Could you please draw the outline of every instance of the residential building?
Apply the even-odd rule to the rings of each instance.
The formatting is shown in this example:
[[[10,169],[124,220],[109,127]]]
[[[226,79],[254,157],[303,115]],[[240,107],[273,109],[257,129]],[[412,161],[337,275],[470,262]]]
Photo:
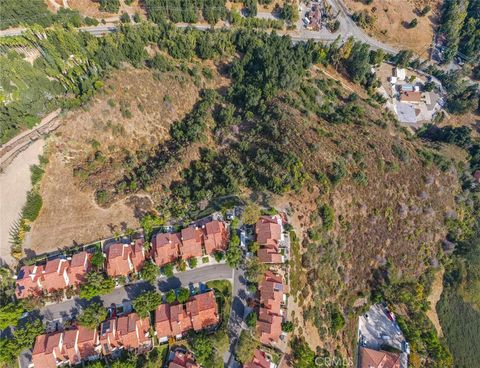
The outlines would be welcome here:
[[[421,92],[417,91],[401,91],[400,94],[400,101],[406,103],[418,104],[421,102],[422,94]]]
[[[406,69],[404,68],[397,68],[399,67],[395,68],[395,77],[396,77],[398,81],[404,81],[406,78]]]
[[[283,320],[283,313],[281,305],[285,301],[285,297],[286,288],[281,277],[272,273],[271,271],[267,271],[264,276],[264,278],[259,285],[260,303],[260,307],[259,316],[257,322],[257,331],[259,335],[260,342],[266,345],[274,346],[279,340],[282,333],[282,329],[281,325]]]
[[[215,251],[224,250],[227,248],[228,236],[227,230],[224,222],[215,220],[207,223],[203,226],[204,234],[203,232],[205,251],[206,249],[206,254],[211,254],[215,252]]]
[[[168,364],[168,368],[200,368],[200,364],[199,366],[195,361],[194,356],[189,352],[184,351],[179,349],[178,349],[174,351],[173,357]]]
[[[219,321],[219,317],[215,297],[214,291],[209,291],[202,294],[194,295],[186,304],[186,312],[190,315],[192,322],[192,326],[195,331],[199,331],[205,328],[216,325]]]
[[[360,347],[359,355],[358,368],[401,368],[401,362],[400,355],[396,353],[381,350],[379,351],[363,347]]]
[[[158,233],[152,240],[152,249],[153,257],[155,262],[158,266],[162,266],[176,261],[180,256],[181,237],[180,233]]]
[[[98,338],[96,330],[91,330],[81,326],[62,332],[57,332],[50,334],[45,334],[37,336],[32,353],[32,362],[34,368],[56,368],[58,365],[65,364],[75,365],[85,360],[89,360],[97,358],[99,353],[98,344]]]
[[[70,266],[67,270],[67,274],[71,284],[75,286],[78,286],[84,282],[85,282],[87,273],[91,270],[91,265],[90,260],[92,255],[84,251],[82,251],[73,255],[70,262]]]
[[[180,253],[183,259],[188,259],[194,257],[199,257],[203,255],[202,246],[202,237],[203,233],[202,230],[196,227],[189,227],[181,230],[181,238]]]
[[[282,222],[280,216],[261,216],[255,226],[255,230],[258,242],[260,246],[258,253],[259,260],[264,263],[283,263],[284,259],[283,255],[280,252],[280,243],[284,240]]]
[[[65,259],[58,258],[53,260],[47,261],[43,273],[42,280],[42,284],[44,289],[49,292],[56,290],[60,290],[64,289],[69,286],[70,282],[68,277],[67,270],[69,266],[69,262]]]
[[[192,296],[188,302],[184,304],[176,304],[170,305],[166,304],[162,304],[156,309],[155,316],[155,328],[159,342],[166,342],[170,337],[179,339],[187,332],[191,330],[199,331],[206,328],[216,325],[219,321],[218,309],[215,298],[215,293],[211,290],[202,294]]]
[[[20,270],[17,276],[16,283],[16,297],[20,299],[41,294],[42,292],[42,285],[41,281],[44,268],[43,266],[23,266]]]
[[[257,323],[257,330],[259,337],[260,342],[266,345],[275,346],[279,341],[280,337],[282,333],[282,316],[271,313],[268,309],[264,308],[260,308],[260,311]]]
[[[144,352],[151,348],[152,344],[152,340],[149,333],[150,326],[150,322],[149,318],[142,319],[135,313],[130,313],[122,316],[110,318],[102,323],[100,327],[100,334],[99,338],[103,355],[110,355],[120,349],[133,350],[140,352]]]
[[[110,246],[107,251],[107,274],[112,277],[123,276],[127,276],[133,272],[138,272],[144,264],[145,258],[143,245],[143,241],[141,240],[135,242],[133,245],[129,244],[115,243]]]
[[[267,358],[266,353],[258,349],[256,349],[254,353],[254,355],[252,361],[247,363],[242,367],[246,368],[276,368],[276,365]]]
[[[264,280],[260,283],[258,288],[260,293],[260,302],[261,306],[268,309],[272,313],[280,315],[282,314],[281,308],[281,304],[285,301],[286,296],[285,293],[287,291],[282,279],[280,276],[276,275],[270,271],[267,271],[264,276]]]

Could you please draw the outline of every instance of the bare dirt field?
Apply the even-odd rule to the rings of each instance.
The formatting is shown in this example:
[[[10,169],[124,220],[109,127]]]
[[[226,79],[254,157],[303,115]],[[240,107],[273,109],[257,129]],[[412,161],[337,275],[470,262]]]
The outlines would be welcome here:
[[[152,209],[152,202],[148,194],[142,193],[122,199],[102,209],[94,201],[94,190],[105,183],[114,183],[122,178],[124,170],[122,165],[126,152],[142,152],[146,154],[169,137],[169,126],[176,120],[182,119],[192,108],[199,96],[200,88],[215,84],[217,80],[195,82],[188,74],[179,71],[157,74],[146,69],[136,69],[126,67],[115,72],[106,80],[104,88],[85,108],[70,112],[65,117],[63,123],[56,132],[49,147],[51,155],[40,189],[44,204],[39,215],[26,239],[24,247],[27,252],[40,253],[76,243],[86,243],[110,236],[127,228],[135,228],[139,226],[138,218],[147,210]],[[80,166],[88,167],[91,176],[81,177],[74,175],[74,169]],[[101,157],[102,161],[97,160],[92,164],[92,157]],[[194,159],[197,153],[196,149],[189,159]]]
[[[25,203],[27,192],[32,188],[31,179],[30,166],[39,163],[38,156],[42,154],[44,146],[44,139],[39,139],[30,145],[13,160],[0,176],[0,264],[4,262],[11,265],[15,263],[14,259],[10,256],[10,230],[13,224],[19,219],[21,210]]]
[[[82,15],[87,16],[94,18],[101,19],[105,19],[116,16],[116,14],[105,12],[99,11],[99,2],[94,1],[90,0],[68,0],[69,9],[70,8],[74,10],[78,10]]]
[[[439,0],[374,0],[370,5],[366,5],[357,0],[344,0],[346,6],[353,12],[366,10],[372,16],[376,18],[373,28],[366,32],[383,42],[399,48],[412,50],[422,57],[428,58],[428,51],[433,40],[434,28],[434,23],[438,12]],[[432,10],[425,16],[421,17],[416,14],[416,9],[423,9],[428,4]],[[418,22],[416,27],[410,29],[405,25],[414,19],[415,17]]]

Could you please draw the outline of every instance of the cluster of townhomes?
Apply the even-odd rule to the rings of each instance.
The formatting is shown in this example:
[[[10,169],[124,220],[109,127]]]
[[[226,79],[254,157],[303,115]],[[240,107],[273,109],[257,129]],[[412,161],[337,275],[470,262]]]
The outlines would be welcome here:
[[[79,325],[67,330],[37,336],[32,353],[32,366],[36,368],[55,368],[60,365],[67,364],[73,365],[89,360],[97,359],[101,356],[115,355],[124,350],[142,353],[149,351],[153,346],[154,342],[150,332],[152,326],[159,341],[164,343],[170,339],[181,339],[190,330],[199,331],[216,326],[219,322],[218,308],[215,297],[214,292],[211,290],[201,294],[193,296],[184,304],[160,304],[155,311],[153,326],[149,317],[142,319],[134,312],[118,316],[113,315],[101,323],[98,329],[89,329]],[[176,360],[181,360],[183,356],[178,356]],[[190,358],[185,357],[186,362]]]
[[[224,222],[217,220],[213,220],[200,227],[196,226],[187,227],[176,233],[159,233],[152,240],[152,248],[150,254],[145,250],[143,238],[128,244],[116,243],[109,245],[105,252],[105,269],[108,276],[113,277],[127,276],[140,271],[147,258],[151,258],[157,265],[162,266],[180,259],[189,259],[193,257],[200,257],[205,254],[210,255],[216,252],[225,250],[228,242],[228,232]],[[91,270],[91,260],[92,254],[83,251],[73,255],[71,259],[61,258],[49,260],[43,265],[29,265],[21,267],[16,280],[16,295],[19,299],[38,296],[60,290],[64,290],[70,287],[76,288],[85,281],[87,273]]]
[[[216,326],[219,322],[218,308],[213,290],[192,296],[186,303],[162,304],[154,311],[154,322],[149,317],[142,319],[134,312],[121,315],[112,315],[94,330],[75,325],[68,329],[38,336],[32,352],[32,368],[52,368],[62,365],[72,365],[106,356],[114,355],[123,350],[133,351],[140,353],[150,350],[155,342],[150,332],[153,328],[159,343],[163,343],[173,339],[181,339],[189,331],[199,331]],[[213,220],[201,226],[193,226],[183,229],[177,233],[160,233],[154,236],[150,253],[146,250],[143,239],[138,239],[130,243],[114,243],[108,246],[104,252],[105,262],[105,271],[109,277],[128,276],[139,271],[150,257],[159,267],[178,260],[209,255],[227,248],[228,234],[225,222]],[[21,267],[16,280],[16,298],[36,297],[71,287],[75,288],[86,282],[87,273],[92,269],[91,259],[93,254],[82,250],[69,258],[64,257],[50,260],[41,265],[28,265]],[[196,367],[192,355],[187,352],[175,351],[169,367]]]
[[[268,270],[264,275],[263,279],[258,286],[260,303],[256,329],[261,343],[274,348],[278,346],[282,335],[282,324],[284,316],[284,310],[287,299],[287,286],[280,275]],[[255,226],[256,239],[260,247],[257,254],[261,262],[272,265],[277,264],[283,264],[285,258],[281,251],[284,245],[283,222],[280,216],[262,216],[257,222]],[[275,366],[268,358],[262,350],[257,349],[254,353],[253,360],[246,365],[245,368],[270,368]]]

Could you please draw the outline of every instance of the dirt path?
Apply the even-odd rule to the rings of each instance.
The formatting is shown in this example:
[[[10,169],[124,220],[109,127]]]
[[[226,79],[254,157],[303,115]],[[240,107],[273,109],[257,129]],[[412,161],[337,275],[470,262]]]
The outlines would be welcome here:
[[[427,299],[430,303],[430,308],[426,313],[428,317],[434,325],[437,332],[440,337],[443,336],[443,333],[436,310],[436,306],[441,296],[443,289],[443,279],[444,271],[443,266],[435,275],[434,280],[432,284],[432,289],[430,294]]]
[[[39,139],[31,144],[24,150],[17,155],[0,175],[0,264],[6,263],[12,266],[16,261],[10,256],[10,230],[12,226],[18,218],[26,199],[26,193],[31,189],[30,166],[39,162],[38,156],[42,154],[44,146],[44,139]]]

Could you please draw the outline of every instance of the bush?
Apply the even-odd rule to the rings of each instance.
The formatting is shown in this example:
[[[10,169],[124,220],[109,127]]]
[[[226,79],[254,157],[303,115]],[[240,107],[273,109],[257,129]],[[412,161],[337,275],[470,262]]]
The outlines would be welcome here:
[[[190,293],[188,289],[186,288],[180,288],[177,293],[177,299],[179,303],[186,303],[190,297]]]
[[[193,257],[188,259],[188,264],[190,269],[193,269],[197,267],[197,262],[198,264],[197,258]]]
[[[170,263],[162,267],[161,270],[162,274],[163,274],[168,277],[172,277],[174,274],[174,269],[173,264]]]
[[[217,262],[221,262],[224,258],[224,253],[221,251],[217,251],[214,253],[214,257],[216,261]]]
[[[25,219],[33,222],[37,217],[42,207],[43,203],[41,195],[38,192],[34,191],[30,191],[27,195],[26,203],[23,208],[22,213],[22,214]]]
[[[248,327],[253,328],[255,328],[257,321],[258,318],[256,313],[257,312],[253,311],[249,313],[246,318],[245,321]]]
[[[287,333],[293,332],[294,328],[293,322],[289,321],[285,321],[287,322],[282,322],[282,331],[286,332]]]
[[[146,261],[142,269],[140,271],[140,277],[144,280],[153,283],[155,282],[159,274],[159,269],[157,265],[151,261]]]
[[[204,264],[209,263],[209,258],[210,257],[206,256],[202,258],[202,263]]]
[[[324,229],[328,231],[333,229],[335,218],[334,209],[328,205],[324,204],[319,207],[319,214],[322,220],[322,224]]]
[[[177,262],[177,266],[176,267],[179,272],[183,272],[186,271],[187,266],[185,260],[181,259]]]
[[[169,304],[173,304],[176,300],[176,295],[174,290],[170,290],[165,294],[166,302]]]

